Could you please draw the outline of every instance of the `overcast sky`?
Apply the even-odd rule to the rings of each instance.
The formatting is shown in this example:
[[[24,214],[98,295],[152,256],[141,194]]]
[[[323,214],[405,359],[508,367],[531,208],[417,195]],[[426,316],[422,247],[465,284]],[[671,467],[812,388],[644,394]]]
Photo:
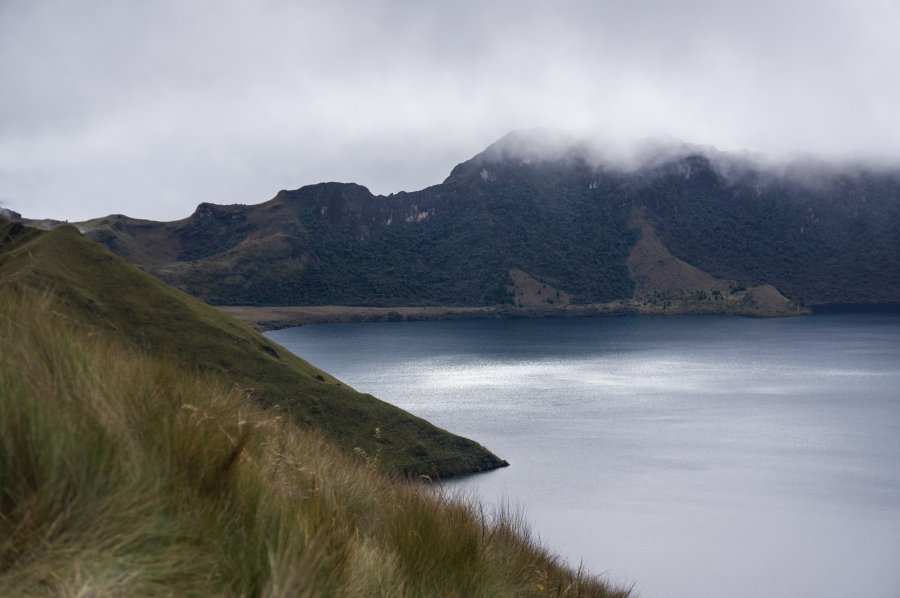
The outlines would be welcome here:
[[[662,135],[694,143],[783,155],[793,152],[893,160],[900,155],[900,1],[713,0],[467,1],[386,0],[310,2],[291,0],[0,0],[0,203],[29,216],[77,220],[113,213],[168,220],[186,217],[199,202],[259,203],[279,191],[327,180],[359,182],[378,194],[417,189],[443,181],[454,165],[470,157],[513,128],[550,127],[627,140]]]

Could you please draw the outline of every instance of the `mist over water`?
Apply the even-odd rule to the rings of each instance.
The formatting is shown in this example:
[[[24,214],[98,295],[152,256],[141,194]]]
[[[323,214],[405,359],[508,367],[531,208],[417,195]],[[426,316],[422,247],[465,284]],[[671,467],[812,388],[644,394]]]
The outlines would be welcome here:
[[[900,395],[900,314],[826,314],[786,320],[726,318],[607,318],[476,321],[336,325],[291,329],[268,333],[271,338],[362,391],[369,392],[455,432],[476,439],[512,464],[506,469],[447,482],[449,487],[479,496],[488,505],[505,501],[522,508],[542,539],[572,562],[621,582],[634,582],[641,597],[849,596],[897,597],[900,591]]]

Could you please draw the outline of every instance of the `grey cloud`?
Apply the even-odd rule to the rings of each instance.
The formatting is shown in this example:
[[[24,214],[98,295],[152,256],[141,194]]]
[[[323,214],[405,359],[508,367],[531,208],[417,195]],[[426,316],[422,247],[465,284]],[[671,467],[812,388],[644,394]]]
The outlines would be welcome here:
[[[283,0],[150,0],[143,2],[40,0],[4,0],[0,5],[0,192],[11,208],[30,216],[81,219],[113,212],[162,219],[184,218],[200,201],[251,203],[266,200],[278,190],[331,179],[359,182],[380,193],[419,188],[442,181],[456,163],[466,159],[512,129],[547,127],[593,134],[598,143],[621,146],[633,140],[663,135],[731,150],[746,149],[783,157],[800,151],[832,159],[895,160],[900,153],[900,37],[900,8],[895,2],[771,1],[744,3],[701,0],[624,2],[458,1],[454,3],[394,1],[312,3]]]

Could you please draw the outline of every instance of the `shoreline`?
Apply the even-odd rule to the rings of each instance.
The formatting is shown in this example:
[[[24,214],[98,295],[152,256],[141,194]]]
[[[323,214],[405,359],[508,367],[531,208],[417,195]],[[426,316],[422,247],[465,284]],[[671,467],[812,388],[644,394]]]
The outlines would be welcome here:
[[[354,306],[216,306],[219,310],[260,331],[268,331],[297,326],[343,323],[422,321],[469,319],[515,318],[634,315],[636,311],[632,309],[599,308],[595,306],[576,306],[565,308],[519,308],[511,306],[470,306],[466,307],[416,306],[382,307]]]
[[[718,315],[752,317],[792,317],[812,314],[811,310],[802,307],[791,313],[735,309],[735,306],[718,303],[656,305],[630,302],[614,302],[602,304],[571,305],[558,307],[518,307],[510,305],[494,306],[408,306],[386,307],[356,306],[215,306],[219,310],[260,331],[268,331],[297,326],[343,323],[421,321],[470,319],[622,316],[647,315]]]

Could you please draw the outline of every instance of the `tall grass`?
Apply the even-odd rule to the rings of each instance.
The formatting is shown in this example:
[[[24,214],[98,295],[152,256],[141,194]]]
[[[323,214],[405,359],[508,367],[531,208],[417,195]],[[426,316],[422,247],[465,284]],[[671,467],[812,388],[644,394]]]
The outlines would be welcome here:
[[[533,540],[520,516],[504,511],[485,513],[478,505],[433,491],[423,484],[387,478],[375,464],[378,455],[347,456],[313,431],[303,430],[246,400],[246,389],[225,387],[215,379],[184,371],[178,363],[141,356],[54,312],[51,300],[6,291],[0,301],[0,595],[69,596],[114,595],[381,596],[496,596],[519,595],[626,596],[594,577],[568,569]]]

